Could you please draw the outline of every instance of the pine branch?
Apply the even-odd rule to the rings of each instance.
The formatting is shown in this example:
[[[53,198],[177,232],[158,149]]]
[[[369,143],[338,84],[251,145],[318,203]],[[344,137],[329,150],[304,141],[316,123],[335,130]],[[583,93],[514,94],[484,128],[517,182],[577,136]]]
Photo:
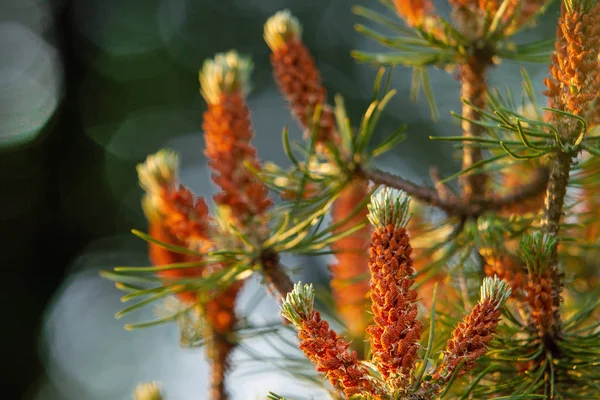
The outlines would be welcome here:
[[[213,400],[225,400],[229,399],[226,389],[225,382],[229,361],[229,357],[233,347],[226,336],[219,334],[213,334],[211,339],[210,354],[212,361],[210,365],[210,398]]]
[[[481,109],[485,109],[485,94],[487,89],[485,79],[486,66],[489,64],[488,56],[479,56],[475,55],[466,63],[460,66],[461,95],[464,100],[462,104],[462,123],[463,137],[481,137],[485,129],[476,123],[482,117],[474,108],[466,103],[470,103],[475,105]],[[486,192],[487,175],[482,173],[463,175],[462,185],[463,191],[462,196],[468,201],[474,198],[480,197]],[[467,142],[463,148],[462,167],[463,170],[470,168],[475,164],[482,161],[483,157],[481,148],[477,146],[471,146]]]
[[[379,184],[404,191],[413,197],[432,206],[437,207],[451,214],[455,214],[439,197],[435,189],[423,186],[420,186],[410,181],[388,172],[382,171],[372,167],[368,168],[362,167],[358,167],[356,174],[372,181],[377,184]]]
[[[276,291],[280,299],[285,299],[288,293],[289,293],[294,289],[294,285],[288,274],[285,271],[284,266],[280,263],[278,254],[267,250],[261,256],[260,261],[265,279],[268,285]]]
[[[541,228],[543,232],[552,236],[557,237],[559,230],[559,224],[562,216],[566,193],[572,161],[574,154],[557,151],[552,157],[550,165],[550,175],[546,195],[545,206],[543,212],[543,217],[541,223]],[[556,248],[553,253],[551,264],[556,262]]]
[[[470,202],[451,197],[441,197],[435,189],[428,187],[418,185],[410,181],[388,172],[382,171],[372,167],[366,168],[362,167],[357,170],[357,174],[370,180],[375,183],[402,190],[409,194],[414,198],[439,209],[445,211],[448,215],[463,218],[476,218],[480,216],[485,212],[501,210],[510,207],[516,203],[524,201],[536,196],[545,190],[548,182],[548,170],[544,168],[540,168],[529,183],[516,188],[513,192],[504,196],[493,197],[481,200],[474,199]]]

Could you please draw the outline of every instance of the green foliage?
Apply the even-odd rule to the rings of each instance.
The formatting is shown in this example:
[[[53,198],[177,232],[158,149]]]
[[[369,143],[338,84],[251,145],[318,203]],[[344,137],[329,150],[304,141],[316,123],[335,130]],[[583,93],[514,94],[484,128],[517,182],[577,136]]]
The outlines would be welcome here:
[[[522,62],[548,62],[554,47],[554,39],[544,40],[523,44],[518,44],[508,39],[523,27],[529,25],[524,23],[516,30],[509,28],[520,13],[515,13],[506,18],[509,1],[505,1],[495,14],[486,13],[482,24],[485,28],[481,37],[475,39],[464,33],[451,22],[437,15],[431,18],[421,26],[414,28],[407,27],[383,14],[361,6],[356,6],[351,9],[355,14],[391,32],[391,36],[383,34],[362,24],[354,25],[357,31],[385,47],[391,49],[392,53],[354,51],[352,54],[358,61],[387,66],[401,65],[413,68],[411,83],[411,99],[416,100],[421,87],[423,88],[433,121],[438,119],[437,108],[433,92],[430,86],[427,67],[433,66],[451,71],[477,52],[483,51],[490,52],[487,57],[495,63],[499,63],[502,58]],[[548,1],[530,16],[530,21],[545,12],[553,1]],[[380,1],[395,13],[394,6],[387,0]]]
[[[551,259],[557,245],[557,238],[550,236],[539,231],[537,231],[531,234],[526,234],[522,236],[519,246],[520,252],[520,256],[524,262],[530,274],[540,275],[542,271],[549,267]]]

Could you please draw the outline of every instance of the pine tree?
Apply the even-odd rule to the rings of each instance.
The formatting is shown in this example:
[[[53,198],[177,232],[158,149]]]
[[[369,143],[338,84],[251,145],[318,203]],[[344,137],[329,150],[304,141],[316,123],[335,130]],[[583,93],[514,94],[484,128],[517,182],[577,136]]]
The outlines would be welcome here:
[[[179,183],[177,154],[167,149],[150,156],[137,169],[145,193],[142,203],[149,224],[148,233],[133,232],[149,242],[150,267],[118,267],[103,274],[128,293],[123,300],[139,300],[119,313],[118,317],[153,302],[166,302],[158,320],[125,326],[134,329],[177,321],[183,346],[205,345],[212,365],[210,399],[226,399],[231,354],[245,337],[297,330],[298,350],[303,357],[286,371],[329,391],[332,398],[397,399],[583,399],[600,398],[600,328],[597,294],[598,201],[597,196],[600,149],[596,127],[599,120],[600,74],[600,5],[594,0],[562,0],[555,39],[517,45],[512,36],[533,24],[552,2],[543,0],[450,0],[450,20],[438,15],[431,0],[381,0],[394,15],[387,15],[362,7],[353,7],[354,13],[375,27],[358,24],[355,29],[388,49],[376,53],[352,52],[357,61],[377,65],[373,100],[361,116],[348,116],[341,94],[329,105],[316,63],[302,39],[302,23],[285,9],[265,21],[264,36],[277,84],[304,133],[304,142],[293,148],[285,128],[282,145],[293,166],[287,169],[260,161],[251,141],[254,134],[246,101],[253,63],[233,50],[206,61],[200,72],[200,89],[208,108],[202,117],[208,162],[219,191],[213,198],[217,211],[211,216],[206,202]],[[377,157],[399,145],[410,146],[410,126],[401,126],[379,143],[373,143],[379,117],[396,92],[389,84],[393,66],[412,67],[413,93],[424,90],[433,119],[437,118],[434,93],[428,79],[428,68],[442,68],[460,81],[462,135],[431,138],[456,143],[462,148],[462,170],[444,178],[434,171],[431,186],[423,186],[377,168]],[[523,69],[522,102],[488,85],[488,77],[501,60],[549,63],[545,106],[539,106],[530,77]],[[247,323],[234,306],[246,278],[257,273],[281,307],[281,325],[267,330]],[[331,296],[319,298],[313,286],[295,282],[292,273],[279,260],[286,254],[331,255]],[[140,384],[133,393],[136,399],[163,399],[156,383]],[[329,298],[334,315],[319,309]],[[444,215],[434,221],[429,215],[434,208]],[[459,190],[454,192],[447,184],[457,178]],[[333,329],[329,319],[340,321],[341,329]],[[285,398],[272,392],[270,399]]]

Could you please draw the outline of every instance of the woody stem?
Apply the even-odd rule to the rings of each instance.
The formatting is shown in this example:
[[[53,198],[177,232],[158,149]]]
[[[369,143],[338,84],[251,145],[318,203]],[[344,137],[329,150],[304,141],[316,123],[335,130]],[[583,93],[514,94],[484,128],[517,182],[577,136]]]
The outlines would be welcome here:
[[[560,220],[562,216],[572,160],[574,155],[573,153],[566,153],[559,150],[553,154],[550,163],[550,179],[546,194],[545,203],[541,225],[542,232],[552,236],[557,236],[560,228]],[[562,288],[562,282],[561,275],[558,269],[557,250],[557,246],[553,247],[549,266],[554,288],[559,294]],[[549,333],[554,337],[560,329],[561,323],[561,316],[558,311],[560,304],[560,298],[553,299],[555,311],[552,317],[553,321],[553,332]]]
[[[572,153],[566,153],[559,150],[554,153],[550,161],[550,174],[549,181],[546,193],[545,204],[541,224],[541,228],[543,232],[552,236],[557,236],[560,228],[559,224],[562,216],[565,199],[573,155]],[[556,260],[556,248],[552,258],[553,264]]]
[[[484,108],[486,103],[485,99],[486,85],[485,79],[486,63],[479,57],[473,55],[468,62],[462,65],[460,69],[461,89],[461,95],[464,101],[462,105],[462,114],[463,118],[462,123],[463,137],[479,137],[483,135],[484,128],[470,121],[478,121],[481,116],[468,102],[480,109]],[[462,187],[463,197],[466,202],[471,202],[472,199],[481,199],[485,193],[487,180],[487,175],[483,173],[471,174],[465,175],[462,179]],[[462,168],[464,170],[483,160],[481,148],[472,145],[467,141],[464,145],[463,149]]]
[[[210,353],[211,358],[210,397],[213,400],[229,400],[225,385],[225,381],[228,365],[228,360],[232,347],[228,340],[224,335],[217,333],[212,333]]]
[[[277,294],[280,299],[285,299],[288,293],[293,290],[293,282],[285,271],[283,266],[280,262],[278,253],[266,250],[261,256],[261,261],[264,276],[267,283],[270,287],[274,288]]]
[[[360,166],[356,174],[361,177],[368,179],[375,183],[402,190],[409,194],[415,199],[442,210],[449,215],[464,218],[476,218],[485,212],[499,210],[510,207],[516,203],[524,201],[536,196],[545,190],[548,182],[548,170],[545,168],[539,168],[529,183],[516,188],[514,191],[504,196],[475,200],[469,203],[462,200],[451,197],[445,198],[441,198],[435,189],[425,186],[421,186],[399,176],[371,167],[364,167]]]

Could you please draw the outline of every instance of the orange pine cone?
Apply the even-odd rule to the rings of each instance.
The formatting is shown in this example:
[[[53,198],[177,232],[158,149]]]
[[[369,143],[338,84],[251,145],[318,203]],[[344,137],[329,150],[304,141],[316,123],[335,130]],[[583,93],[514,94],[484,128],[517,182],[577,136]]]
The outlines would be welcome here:
[[[280,11],[270,18],[265,24],[265,39],[272,51],[270,58],[274,71],[275,78],[283,94],[289,103],[294,115],[305,129],[307,137],[313,133],[309,129],[318,129],[316,137],[317,143],[322,144],[327,142],[336,143],[340,140],[336,128],[333,110],[327,105],[326,92],[321,83],[320,74],[310,53],[303,43],[301,37],[301,27],[297,19],[287,11]],[[323,107],[317,127],[310,127],[317,104]]]
[[[160,242],[200,252],[209,250],[212,245],[209,236],[209,220],[208,209],[203,198],[194,196],[192,192],[182,185],[178,185],[178,172],[179,162],[177,154],[168,150],[161,150],[155,154],[148,156],[145,162],[137,166],[140,183],[146,192],[142,202],[143,208],[149,223],[149,235]],[[153,265],[162,266],[175,263],[194,262],[200,262],[203,257],[173,252],[155,243],[149,243],[149,257]],[[166,279],[171,278],[198,277],[202,275],[204,268],[199,266],[192,268],[177,268],[157,272],[158,276]],[[196,292],[183,292],[176,295],[184,303],[194,303],[196,299]]]
[[[363,364],[359,362],[355,351],[349,352],[350,343],[330,328],[328,323],[322,319],[320,313],[314,309],[314,291],[311,285],[304,285],[297,283],[282,302],[281,314],[297,328],[300,341],[299,347],[305,355],[315,366],[317,371],[325,373],[331,384],[341,389],[348,397],[356,394],[373,399],[381,399],[382,391],[375,380],[371,379],[368,368]]]
[[[376,392],[367,378],[368,374],[366,367],[359,363],[356,352],[348,352],[349,343],[331,329],[326,321],[322,320],[319,312],[313,310],[311,314],[303,319],[301,328],[298,332],[300,343],[299,347],[304,353],[316,366],[317,371],[325,373],[332,385],[341,387],[345,394],[349,396],[363,392],[372,393]]]
[[[331,245],[331,249],[336,252],[335,256],[337,261],[329,266],[332,275],[331,284],[336,306],[352,337],[359,338],[364,336],[365,329],[368,325],[369,319],[366,313],[367,296],[369,289],[368,275],[369,271],[368,264],[369,260],[368,253],[370,227],[367,225],[353,234],[343,238]],[[340,222],[355,210],[357,204],[363,201],[368,193],[368,182],[356,179],[347,186],[332,206],[332,223]],[[364,208],[333,232],[339,234],[363,221],[368,211]]]
[[[451,338],[447,344],[446,351],[447,355],[444,360],[444,363],[440,366],[440,370],[444,371],[448,381],[453,376],[454,372],[461,362],[464,362],[457,376],[462,376],[469,370],[474,368],[476,360],[487,352],[487,343],[492,339],[501,316],[500,310],[495,308],[495,304],[490,301],[486,301],[476,305],[472,312],[466,316],[453,332]]]
[[[557,327],[555,321],[560,321],[556,316],[558,315],[561,298],[559,290],[555,289],[553,273],[549,268],[540,275],[535,275],[531,276],[525,288],[526,296],[526,300],[531,309],[531,318],[533,323],[537,329],[542,335],[546,332],[554,332],[560,327]]]
[[[197,261],[201,261],[201,257],[195,257],[191,255],[178,253],[169,250],[155,243],[149,243],[149,257],[152,264],[156,266],[161,266],[176,263],[180,263]],[[149,223],[149,235],[155,239],[164,243],[178,246],[185,247],[185,243],[179,240],[159,221],[155,221]],[[203,267],[195,267],[193,268],[188,268],[160,271],[156,274],[162,278],[180,278],[201,276],[203,271]],[[196,299],[196,292],[181,292],[176,295],[183,302],[189,304],[195,303]]]
[[[208,163],[213,172],[212,179],[222,190],[213,197],[217,204],[228,209],[231,220],[241,230],[251,234],[258,240],[263,240],[266,235],[265,228],[265,212],[272,203],[268,196],[268,189],[259,178],[253,174],[246,164],[255,169],[259,169],[259,161],[256,154],[256,150],[250,143],[253,133],[249,117],[249,110],[244,99],[249,87],[249,77],[252,67],[250,60],[240,56],[234,51],[216,55],[214,59],[206,61],[200,73],[201,92],[209,107],[203,116],[203,128],[205,132],[205,153],[208,158]]]
[[[600,48],[600,3],[588,10],[575,9],[571,14],[563,4],[557,30],[557,38],[550,68],[550,77],[544,80],[548,90],[543,93],[550,98],[551,107],[557,109],[570,112],[585,117],[589,124],[597,124],[600,120],[600,109],[594,106],[600,101],[600,74],[598,68],[598,59]],[[553,118],[561,118],[554,113]],[[571,132],[577,132],[574,126]],[[572,120],[573,125],[578,123]]]
[[[162,202],[161,213],[164,225],[169,231],[173,235],[186,247],[202,252],[208,251],[212,245],[209,236],[209,210],[203,197],[195,197],[193,193],[183,185],[179,185],[178,189],[169,193],[165,193]]]
[[[480,300],[470,313],[466,315],[454,330],[447,344],[442,361],[433,376],[434,380],[450,381],[456,373],[459,377],[475,367],[475,360],[487,353],[487,345],[492,339],[496,331],[501,315],[501,308],[512,293],[507,283],[497,278],[485,278],[481,290],[481,296]],[[459,371],[455,370],[460,367]]]
[[[423,325],[417,320],[418,306],[418,293],[413,289],[415,272],[412,259],[412,249],[406,228],[409,218],[408,214],[410,199],[405,193],[387,188],[373,195],[370,202],[368,218],[374,227],[371,239],[369,268],[371,273],[370,292],[373,323],[367,329],[369,336],[373,361],[386,383],[396,390],[404,390],[411,381],[410,376],[419,357],[418,351],[420,347],[419,342]]]
[[[388,381],[395,380],[395,384],[402,388],[403,382],[407,383],[405,376],[411,372],[418,357],[419,342],[421,334],[422,325],[417,319],[417,292],[411,288],[415,280],[411,278],[414,273],[411,256],[412,250],[406,228],[397,228],[392,225],[386,227],[378,227],[372,234],[371,254],[369,266],[371,271],[371,299],[374,324],[367,329],[370,336],[373,358],[382,376]]]
[[[301,123],[304,128],[309,128],[315,108],[319,103],[323,108],[316,138],[317,142],[322,143],[336,140],[337,136],[333,111],[326,103],[326,92],[320,81],[319,73],[308,50],[301,41],[292,41],[276,51],[270,57],[277,83],[288,101],[294,115]],[[307,129],[307,135],[311,133]]]
[[[251,146],[250,141],[252,134],[249,118],[249,111],[240,92],[222,93],[218,103],[208,105],[208,109],[204,114],[203,128],[205,132],[206,150],[209,165],[213,171],[213,181],[223,190],[214,197],[216,204],[230,207],[232,216],[238,221],[239,226],[245,225],[250,218],[263,215],[272,202],[268,197],[268,191],[266,187],[243,163],[248,162],[257,170],[259,166],[255,148]]]
[[[434,13],[434,6],[431,0],[394,0],[393,3],[399,15],[406,21],[407,25],[414,27],[422,25],[425,17]]]

